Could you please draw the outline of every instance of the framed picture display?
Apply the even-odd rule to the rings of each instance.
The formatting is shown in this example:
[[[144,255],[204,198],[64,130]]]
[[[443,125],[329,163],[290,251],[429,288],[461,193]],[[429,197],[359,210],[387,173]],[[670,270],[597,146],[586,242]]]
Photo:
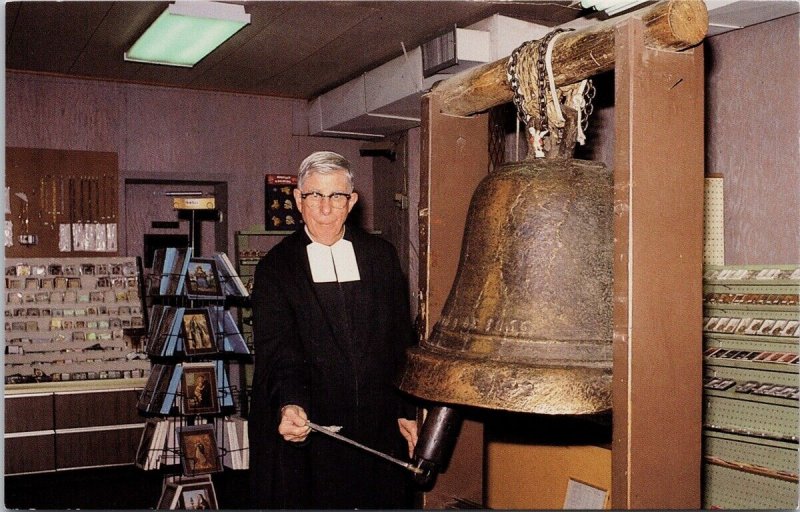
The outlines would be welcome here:
[[[184,415],[197,415],[218,413],[220,409],[218,398],[218,387],[215,370],[215,363],[184,363],[181,383],[183,411]]]
[[[205,509],[214,510],[218,509],[216,495],[212,481],[210,480],[203,482],[185,483],[180,486],[178,505],[178,509],[189,510],[200,510]]]
[[[177,429],[180,445],[182,470],[184,474],[188,476],[218,472],[222,470],[218,454],[217,445],[214,432],[214,427],[211,423],[181,427]]]
[[[162,510],[213,510],[218,509],[218,505],[214,485],[209,474],[190,477],[169,477],[163,488],[162,494],[157,509]]]
[[[193,298],[223,298],[222,290],[220,285],[219,276],[214,258],[191,258],[188,265],[186,277],[186,292],[188,297]]]
[[[195,309],[185,309],[182,320],[182,332],[184,343],[184,349],[187,356],[216,353],[218,349],[216,342],[215,334],[210,317],[209,313],[207,308],[199,308]]]

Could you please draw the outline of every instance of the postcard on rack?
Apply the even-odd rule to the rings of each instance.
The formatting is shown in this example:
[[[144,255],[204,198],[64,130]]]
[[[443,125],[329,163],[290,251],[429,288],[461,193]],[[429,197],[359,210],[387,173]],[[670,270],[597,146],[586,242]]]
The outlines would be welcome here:
[[[177,428],[181,454],[181,461],[184,474],[188,476],[218,472],[222,470],[218,454],[213,424],[203,424],[181,427]]]
[[[201,510],[205,509],[214,510],[218,509],[217,501],[213,481],[209,480],[205,482],[183,483],[180,488],[179,495],[178,508],[184,510]]]
[[[169,270],[165,295],[173,296],[174,295],[182,295],[189,261],[192,255],[192,248],[181,248],[176,250],[174,259],[172,261],[172,266]]]
[[[220,275],[221,285],[224,289],[225,295],[245,297],[249,296],[249,292],[242,281],[226,253],[222,252],[215,252],[213,256],[217,265],[217,269]]]
[[[163,356],[174,321],[176,316],[177,308],[170,306],[164,306],[159,316],[157,325],[153,325],[154,333],[151,337],[147,345],[147,354],[153,356]],[[150,321],[156,322],[155,315]]]
[[[212,354],[218,352],[218,348],[215,337],[216,333],[214,328],[207,308],[185,309],[182,319],[182,333],[184,349],[187,356],[206,354]]]
[[[213,258],[191,258],[188,265],[187,269],[185,285],[186,289],[186,295],[190,298],[206,298],[215,299],[224,298],[221,287],[216,263]]]
[[[181,383],[183,414],[188,415],[214,414],[220,412],[218,383],[214,361],[205,363],[183,363],[182,368],[183,372]]]
[[[201,510],[205,509],[212,510],[218,509],[217,499],[213,483],[209,474],[192,477],[167,477],[159,504],[157,508],[163,510]]]
[[[168,401],[169,387],[174,375],[176,366],[167,364],[162,366],[162,370],[159,374],[153,394],[152,398],[148,405],[147,412],[153,413],[160,412],[167,406],[167,413],[169,410],[170,400],[174,402],[174,395]]]
[[[165,484],[163,491],[156,509],[161,510],[174,510],[178,508],[179,497],[178,492],[181,486],[180,484],[172,482]]]
[[[148,465],[150,457],[151,446],[156,434],[157,427],[160,420],[156,418],[151,418],[146,421],[138,447],[135,462],[136,467],[143,469],[149,469]]]

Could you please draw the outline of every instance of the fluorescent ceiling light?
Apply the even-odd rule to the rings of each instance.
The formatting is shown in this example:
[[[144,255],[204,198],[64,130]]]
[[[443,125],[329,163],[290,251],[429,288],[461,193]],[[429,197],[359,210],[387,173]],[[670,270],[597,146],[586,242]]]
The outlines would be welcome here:
[[[141,62],[186,67],[192,67],[198,62],[241,29],[250,23],[250,14],[245,13],[244,6],[215,2],[187,1],[171,4],[123,56],[126,61]]]

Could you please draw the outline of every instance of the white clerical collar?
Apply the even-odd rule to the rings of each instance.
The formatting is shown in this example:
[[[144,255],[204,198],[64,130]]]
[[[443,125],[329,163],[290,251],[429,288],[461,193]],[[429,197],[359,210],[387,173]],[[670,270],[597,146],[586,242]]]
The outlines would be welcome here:
[[[315,242],[308,231],[307,227],[304,228],[312,241],[306,248],[312,275],[313,282],[318,283],[360,281],[360,276],[352,242],[342,238],[330,246]]]

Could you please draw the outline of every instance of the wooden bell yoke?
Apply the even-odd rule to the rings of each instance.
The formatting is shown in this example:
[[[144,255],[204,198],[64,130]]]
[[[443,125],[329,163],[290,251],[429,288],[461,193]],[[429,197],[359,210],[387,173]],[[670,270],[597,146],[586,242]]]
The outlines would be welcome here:
[[[660,50],[677,51],[688,49],[702,42],[708,31],[708,13],[703,0],[665,0],[649,7],[624,16],[607,20],[583,29],[565,33],[554,43],[552,55],[552,69],[556,86],[568,85],[610,70],[614,68],[614,31],[616,26],[628,17],[636,16],[641,18],[644,26],[644,41],[647,48]],[[436,84],[432,91],[441,97],[442,113],[450,115],[465,116],[484,111],[492,107],[511,101],[513,93],[507,78],[507,57],[459,74]]]

